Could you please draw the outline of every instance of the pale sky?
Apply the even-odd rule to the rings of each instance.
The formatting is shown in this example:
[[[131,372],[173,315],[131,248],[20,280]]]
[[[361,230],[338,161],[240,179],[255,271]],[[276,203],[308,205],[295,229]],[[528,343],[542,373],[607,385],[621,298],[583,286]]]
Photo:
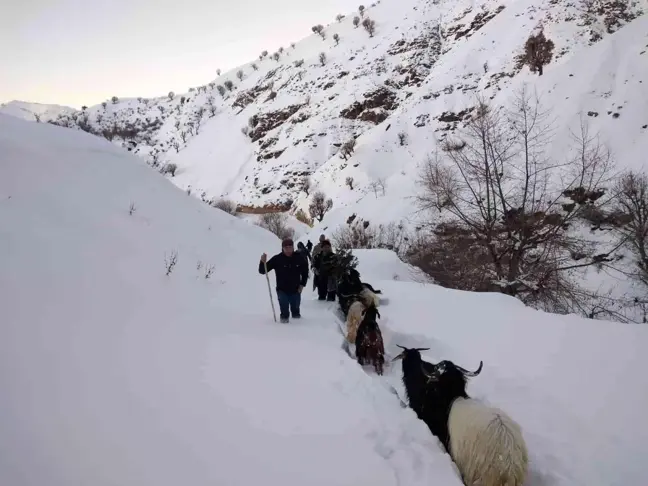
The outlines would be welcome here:
[[[332,23],[338,13],[346,14],[357,9],[362,0],[10,0],[0,1],[0,103],[16,99],[26,101],[74,106],[93,105],[113,96],[124,97],[148,97],[164,95],[170,91],[185,92],[189,88],[207,83],[216,77],[216,69],[227,70],[254,59],[265,49],[271,53],[281,46],[286,47],[310,34],[312,25]]]

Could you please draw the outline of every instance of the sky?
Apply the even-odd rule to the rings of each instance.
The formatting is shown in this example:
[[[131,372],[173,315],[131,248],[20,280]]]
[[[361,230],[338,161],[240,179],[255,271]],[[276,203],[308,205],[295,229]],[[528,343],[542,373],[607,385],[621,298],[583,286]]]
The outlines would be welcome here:
[[[264,50],[273,51],[310,35],[312,25],[333,23],[338,13],[349,14],[362,2],[357,0],[43,0],[4,1],[0,18],[0,103],[17,100],[73,106],[94,105],[112,97],[148,97],[164,95],[170,91],[185,92],[191,87],[205,84],[214,79],[218,68],[224,72],[254,59]]]

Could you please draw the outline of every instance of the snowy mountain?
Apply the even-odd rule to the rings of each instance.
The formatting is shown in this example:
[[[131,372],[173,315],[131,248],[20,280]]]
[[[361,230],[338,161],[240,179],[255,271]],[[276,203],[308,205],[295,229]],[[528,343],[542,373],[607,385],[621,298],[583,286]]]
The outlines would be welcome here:
[[[305,291],[302,322],[283,325],[273,323],[265,279],[255,272],[259,253],[278,251],[276,236],[189,197],[134,157],[104,140],[82,133],[0,115],[0,153],[6,154],[0,184],[0,310],[0,386],[4,392],[0,422],[0,484],[24,486],[118,485],[309,484],[316,486],[462,484],[449,456],[411,409],[403,408],[391,389],[404,398],[399,366],[389,367],[382,379],[364,370],[343,351],[333,304],[318,302],[310,291]],[[509,296],[455,291],[411,281],[412,271],[388,250],[358,250],[360,273],[388,297],[380,322],[389,359],[397,353],[396,344],[429,347],[426,360],[451,359],[469,368],[484,360],[484,371],[468,385],[470,395],[507,410],[521,425],[531,454],[528,486],[606,486],[647,483],[648,476],[642,462],[648,453],[648,424],[643,420],[648,399],[648,328],[535,312]]]
[[[44,104],[14,100],[8,103],[0,104],[0,114],[8,115],[30,121],[41,121],[43,122],[55,120],[60,116],[70,115],[77,111],[73,108],[64,106],[48,104]]]
[[[315,192],[322,190],[333,206],[307,237],[314,239],[320,232],[332,233],[353,223],[389,227],[388,232],[414,233],[444,221],[443,214],[420,212],[414,197],[421,193],[419,179],[428,159],[461,141],[465,126],[475,115],[479,97],[495,110],[512,110],[522,89],[539,96],[541,107],[551,119],[551,137],[546,140],[542,158],[560,163],[578,156],[574,135],[584,122],[590,135],[608,146],[619,169],[642,169],[648,145],[648,18],[644,2],[493,0],[468,1],[384,0],[315,30],[312,36],[216,77],[213,81],[183,93],[156,98],[116,99],[59,117],[53,123],[92,132],[128,149],[168,175],[172,182],[208,203],[220,198],[232,199],[244,213],[302,210],[307,213]],[[575,305],[551,304],[550,309],[633,322],[644,322],[648,315],[645,289],[626,277],[633,267],[631,253],[622,249],[608,257],[618,263],[616,270],[585,268],[571,272],[570,279],[585,282],[587,298]],[[588,238],[588,251],[570,253],[595,258],[615,246],[610,235],[591,235],[587,224],[573,224],[571,230]],[[540,33],[553,44],[539,71],[524,50],[528,39]]]

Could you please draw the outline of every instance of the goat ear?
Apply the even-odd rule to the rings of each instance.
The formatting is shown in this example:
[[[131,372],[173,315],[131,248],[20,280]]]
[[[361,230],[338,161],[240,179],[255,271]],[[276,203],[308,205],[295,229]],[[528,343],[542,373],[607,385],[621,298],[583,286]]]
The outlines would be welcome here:
[[[400,359],[403,359],[406,352],[406,350],[405,350],[398,355],[392,359],[392,362],[396,361]]]

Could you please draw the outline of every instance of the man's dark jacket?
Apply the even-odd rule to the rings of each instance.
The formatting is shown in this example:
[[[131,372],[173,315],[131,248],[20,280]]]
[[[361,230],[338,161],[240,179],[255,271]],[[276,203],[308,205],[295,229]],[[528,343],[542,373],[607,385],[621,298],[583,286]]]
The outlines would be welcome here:
[[[276,289],[288,293],[296,293],[299,286],[305,287],[309,274],[308,264],[306,259],[302,256],[294,253],[290,256],[286,256],[283,252],[274,256],[267,261],[267,268],[268,272],[274,270],[276,275]],[[259,274],[266,274],[264,264],[260,260],[259,267]]]

